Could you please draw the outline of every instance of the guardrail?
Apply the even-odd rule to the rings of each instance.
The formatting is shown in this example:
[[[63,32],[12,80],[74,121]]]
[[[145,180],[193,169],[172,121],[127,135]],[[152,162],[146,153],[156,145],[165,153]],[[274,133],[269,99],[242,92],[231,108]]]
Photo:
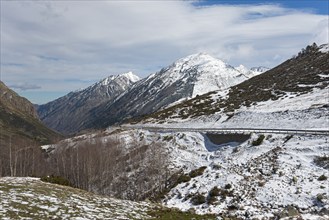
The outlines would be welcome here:
[[[264,133],[281,134],[302,135],[306,135],[304,134],[313,135],[325,135],[329,136],[329,130],[305,130],[283,129],[275,129],[253,128],[180,128],[170,127],[172,128],[166,127],[157,127],[129,126],[121,126],[124,128],[130,128],[143,129],[151,131],[168,132],[192,132],[213,133],[220,133],[224,134],[235,133],[239,134],[252,133]]]

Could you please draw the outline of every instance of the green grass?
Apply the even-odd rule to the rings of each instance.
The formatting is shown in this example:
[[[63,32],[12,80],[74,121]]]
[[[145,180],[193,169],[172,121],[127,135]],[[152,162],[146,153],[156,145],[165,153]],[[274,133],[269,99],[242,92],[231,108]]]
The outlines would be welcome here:
[[[160,209],[154,210],[150,212],[149,211],[149,215],[153,217],[153,218],[150,219],[165,220],[192,220],[190,219],[199,220],[212,220],[216,219],[216,216],[211,214],[205,215],[198,215],[192,212],[183,212],[176,209],[172,209],[162,208]]]

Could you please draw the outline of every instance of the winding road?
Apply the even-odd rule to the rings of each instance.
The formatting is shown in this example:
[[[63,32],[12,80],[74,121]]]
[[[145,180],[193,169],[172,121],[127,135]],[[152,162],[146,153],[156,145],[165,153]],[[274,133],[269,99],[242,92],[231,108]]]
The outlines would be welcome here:
[[[269,134],[280,134],[303,135],[324,135],[329,136],[329,130],[313,130],[287,129],[253,128],[200,128],[172,127],[161,127],[139,126],[121,126],[121,128],[126,128],[130,129],[132,128],[139,129],[143,129],[151,131],[166,132],[194,132],[209,133],[230,134],[234,133],[239,134],[262,133],[263,134],[271,133]]]

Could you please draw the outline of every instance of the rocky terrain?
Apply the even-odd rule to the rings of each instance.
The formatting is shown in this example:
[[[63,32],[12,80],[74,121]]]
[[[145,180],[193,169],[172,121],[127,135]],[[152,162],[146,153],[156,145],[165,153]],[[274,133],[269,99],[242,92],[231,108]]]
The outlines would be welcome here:
[[[124,73],[117,76],[110,76],[87,88],[78,91],[72,92],[60,98],[43,105],[38,106],[37,111],[42,121],[49,127],[64,134],[72,134],[86,127],[84,125],[87,120],[88,122],[88,112],[103,103],[112,102],[121,95],[136,82],[141,78],[130,72],[127,73]]]

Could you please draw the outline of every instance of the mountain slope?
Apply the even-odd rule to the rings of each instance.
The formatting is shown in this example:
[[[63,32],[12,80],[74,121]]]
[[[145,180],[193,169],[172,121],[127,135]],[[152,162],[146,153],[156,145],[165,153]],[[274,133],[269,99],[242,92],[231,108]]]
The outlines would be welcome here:
[[[85,89],[67,94],[67,95],[46,104],[38,106],[37,111],[42,121],[49,127],[65,134],[75,133],[81,128],[88,115],[87,113],[92,109],[105,102],[111,102],[119,96],[125,91],[134,83],[138,81],[139,77],[130,72],[115,76],[110,76],[95,84]]]
[[[160,220],[173,219],[193,219],[197,220],[206,219],[216,219],[213,215],[202,216],[187,212],[182,212],[175,209],[171,209],[149,202],[135,202],[127,200],[122,200],[98,195],[74,188],[40,181],[40,179],[28,177],[24,178],[20,177],[6,177],[0,179],[0,192],[1,196],[0,205],[0,218],[3,219],[120,219],[133,220],[156,219]]]
[[[38,142],[43,144],[51,142],[55,138],[59,137],[59,135],[53,131],[44,126],[38,118],[35,110],[33,104],[26,99],[20,96],[10,89],[2,82],[0,80],[0,115],[1,145],[7,144],[10,136],[15,136],[19,138],[34,140]]]
[[[282,111],[289,110],[278,102],[286,103],[290,100],[290,107],[295,108],[297,103],[300,105],[304,103],[309,103],[298,110],[305,110],[309,108],[313,111],[315,107],[322,108],[322,117],[326,117],[328,106],[325,104],[325,94],[328,94],[329,76],[329,53],[325,49],[329,45],[323,45],[319,47],[316,45],[312,45],[303,50],[297,56],[262,74],[254,77],[230,88],[225,91],[217,92],[212,92],[158,112],[150,116],[145,117],[146,121],[161,122],[177,121],[181,120],[202,117],[209,117],[211,116],[216,117],[208,120],[219,125],[226,120],[232,120],[231,116],[235,116],[240,112],[254,112],[261,108],[262,105],[267,105],[267,112],[276,111],[280,111],[280,109],[274,108],[278,105],[282,106]],[[316,96],[323,97],[324,99],[315,99],[311,102],[306,102],[308,96]],[[294,98],[298,101],[294,104]]]
[[[203,53],[199,53],[180,59],[171,65],[148,77],[138,82],[118,99],[114,102],[108,102],[95,108],[88,117],[90,120],[86,122],[86,128],[103,128],[115,123],[120,122],[126,119],[151,113],[178,101],[191,98],[211,91],[224,89],[250,78],[243,73],[220,60],[214,58],[209,55]]]
[[[20,175],[22,176],[35,173],[38,168],[36,164],[36,161],[42,160],[42,153],[38,146],[42,144],[45,144],[53,142],[61,137],[59,134],[43,125],[41,121],[37,117],[32,103],[31,103],[26,99],[21,97],[7,87],[4,83],[0,81],[0,176],[15,175]]]
[[[106,188],[115,185],[115,181],[121,179],[120,188],[124,194],[128,194],[131,188],[132,192],[147,191],[144,187],[139,188],[136,184],[136,180],[141,180],[145,183],[150,183],[152,176],[157,175],[161,178],[168,178],[166,194],[162,197],[162,202],[165,206],[178,208],[183,211],[192,210],[199,214],[205,214],[214,213],[218,218],[237,219],[278,219],[295,216],[304,219],[328,219],[328,167],[329,163],[327,138],[323,135],[245,134],[243,139],[240,139],[241,134],[207,134],[196,132],[172,132],[138,129],[123,127],[111,127],[105,131],[74,137],[52,146],[42,146],[49,149],[49,158],[55,157],[56,152],[61,152],[65,149],[71,152],[70,160],[77,153],[73,150],[79,149],[79,156],[83,151],[84,143],[101,143],[96,140],[101,139],[103,143],[110,143],[109,139],[122,141],[120,148],[125,150],[125,159],[111,160],[114,164],[110,167],[116,166],[120,163],[127,163],[123,166],[118,166],[121,172],[114,175],[106,172],[99,172],[100,178],[90,177],[91,185],[90,190],[94,190],[99,186],[99,193],[107,193]],[[88,176],[89,169],[95,169],[99,170],[99,166],[93,167],[89,162],[92,156],[97,156],[98,163],[102,161],[96,152],[100,145],[95,144],[85,159],[80,157],[78,162],[85,165],[86,171],[81,170],[80,176]],[[155,166],[144,162],[150,157],[155,162],[160,161],[164,152],[168,160],[162,169],[145,174],[139,171],[151,168]],[[114,177],[113,181],[106,184],[98,184],[105,179]],[[151,146],[152,151],[145,154],[145,146]],[[137,163],[131,163],[134,156],[140,158]],[[105,152],[100,155],[105,158],[111,158]],[[117,178],[121,174],[126,174],[128,178]],[[157,149],[161,149],[162,153],[157,154]],[[166,219],[183,219],[178,217]],[[66,167],[71,170],[75,167]],[[116,195],[113,191],[110,195]],[[144,147],[139,148],[138,144]],[[202,219],[210,219],[206,217]]]
[[[147,214],[150,210],[154,209],[154,205],[144,202],[139,203],[130,201],[115,199],[97,195],[81,190],[74,188],[59,185],[51,184],[43,182],[36,178],[0,178],[0,188],[1,198],[0,205],[1,209],[0,214],[0,219],[18,219],[22,218],[35,219],[117,219],[148,219],[152,217]]]

